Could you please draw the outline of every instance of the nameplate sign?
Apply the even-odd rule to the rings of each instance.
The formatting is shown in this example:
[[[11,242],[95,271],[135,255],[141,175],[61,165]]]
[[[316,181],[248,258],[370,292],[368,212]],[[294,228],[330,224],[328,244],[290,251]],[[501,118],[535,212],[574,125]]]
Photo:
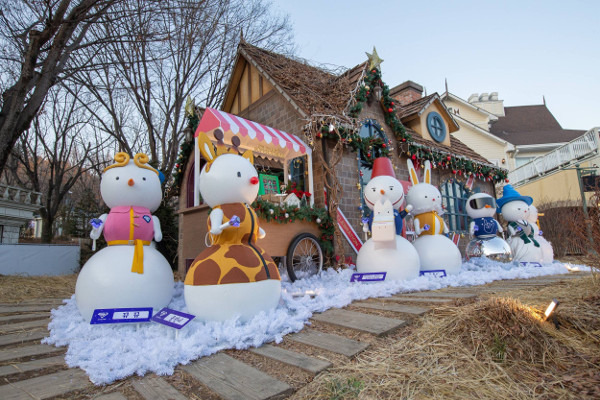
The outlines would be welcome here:
[[[181,329],[193,319],[196,316],[171,309],[167,308],[163,308],[152,317],[152,321],[177,329]]]
[[[538,262],[528,262],[523,261],[519,262],[519,264],[524,267],[529,266],[538,267],[542,267],[542,264]]]
[[[153,308],[151,307],[144,307],[140,308],[125,308],[103,309],[95,309],[91,319],[90,324],[106,324],[129,323],[134,323],[147,322],[151,320]]]
[[[350,281],[351,282],[367,282],[384,281],[386,276],[387,272],[374,272],[372,273],[356,273],[352,274]]]
[[[431,276],[439,278],[446,277],[447,275],[445,270],[443,269],[439,269],[441,270],[428,270],[420,271],[420,276]]]

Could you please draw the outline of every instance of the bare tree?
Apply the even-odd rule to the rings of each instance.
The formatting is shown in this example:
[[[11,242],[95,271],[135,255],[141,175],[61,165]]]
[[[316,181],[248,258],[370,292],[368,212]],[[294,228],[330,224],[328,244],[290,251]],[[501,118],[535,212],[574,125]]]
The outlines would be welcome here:
[[[292,50],[290,27],[287,17],[274,16],[270,11],[269,4],[262,0],[166,0],[160,3],[160,13],[140,0],[129,0],[112,9],[115,15],[119,11],[123,16],[120,24],[107,23],[94,31],[100,37],[132,37],[136,40],[114,40],[97,58],[102,59],[103,68],[81,71],[72,78],[79,84],[85,85],[94,100],[84,102],[90,114],[94,115],[100,129],[116,138],[121,150],[132,153],[146,151],[168,179],[174,166],[186,123],[183,111],[186,99],[189,95],[201,106],[216,106],[222,101],[242,30],[246,40],[270,49],[281,51]]]
[[[70,63],[74,54],[79,54],[81,49],[96,47],[108,38],[96,38],[90,42],[88,35],[90,27],[99,21],[118,0],[3,0],[0,13],[0,87],[2,94],[0,101],[0,174],[3,170],[9,155],[18,138],[26,131],[37,114],[50,88],[70,74],[77,66]],[[82,65],[93,64],[91,59],[78,58]]]
[[[54,222],[74,186],[82,176],[95,167],[90,160],[90,155],[104,154],[103,148],[108,144],[107,140],[96,142],[84,142],[90,135],[90,116],[75,98],[63,88],[57,86],[49,91],[46,101],[37,116],[33,119],[31,127],[19,138],[11,157],[17,162],[9,171],[21,185],[43,193],[42,205],[40,212],[43,222],[42,241],[48,243],[52,240]],[[78,199],[70,198],[73,202]]]

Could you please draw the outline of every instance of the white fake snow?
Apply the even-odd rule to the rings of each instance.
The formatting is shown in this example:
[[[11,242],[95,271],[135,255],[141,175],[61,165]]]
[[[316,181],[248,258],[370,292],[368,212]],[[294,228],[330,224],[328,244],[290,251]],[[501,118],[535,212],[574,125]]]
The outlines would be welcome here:
[[[64,301],[64,305],[52,311],[52,319],[49,325],[50,335],[41,342],[58,346],[69,346],[65,359],[69,367],[78,367],[85,370],[94,384],[108,384],[135,374],[142,376],[150,371],[160,375],[171,375],[178,364],[186,364],[201,357],[213,354],[223,349],[245,349],[258,346],[268,342],[281,342],[284,335],[302,330],[314,312],[321,312],[333,307],[341,308],[354,301],[375,297],[386,297],[398,293],[438,289],[448,287],[479,285],[502,279],[514,279],[567,273],[571,270],[589,270],[590,267],[566,264],[556,262],[539,267],[504,264],[483,259],[476,259],[463,263],[461,273],[444,278],[425,276],[407,281],[395,281],[372,283],[349,283],[353,270],[347,269],[339,272],[329,269],[316,276],[290,283],[282,281],[282,297],[277,308],[267,313],[262,313],[246,323],[241,323],[236,319],[223,322],[202,322],[193,320],[175,336],[175,329],[152,322],[139,324],[107,325],[91,325],[83,320],[78,311],[74,296]],[[174,296],[168,307],[188,313],[184,302],[182,282],[177,282],[174,289]],[[292,294],[301,293],[313,291],[317,296],[292,297]]]

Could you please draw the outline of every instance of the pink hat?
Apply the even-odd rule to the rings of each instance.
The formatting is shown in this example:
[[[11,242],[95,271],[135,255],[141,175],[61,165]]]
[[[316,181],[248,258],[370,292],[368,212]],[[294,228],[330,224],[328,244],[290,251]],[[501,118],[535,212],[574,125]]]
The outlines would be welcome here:
[[[378,176],[390,176],[396,178],[393,166],[390,159],[386,157],[379,157],[374,160],[371,178],[374,178]]]

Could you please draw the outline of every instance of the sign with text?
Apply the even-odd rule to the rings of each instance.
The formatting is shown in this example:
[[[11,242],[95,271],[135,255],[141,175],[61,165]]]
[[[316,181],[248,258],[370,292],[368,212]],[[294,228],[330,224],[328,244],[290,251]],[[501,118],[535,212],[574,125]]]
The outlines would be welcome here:
[[[538,267],[542,267],[542,264],[538,262],[530,262],[523,261],[519,262],[520,265],[525,267],[528,266]]]
[[[446,277],[447,275],[445,270],[443,269],[439,269],[441,270],[428,270],[420,271],[420,276],[431,276],[439,278]]]
[[[350,281],[351,282],[367,282],[384,281],[386,276],[387,272],[372,272],[370,273],[356,273],[352,274]]]
[[[193,319],[196,316],[171,309],[165,307],[152,317],[152,321],[177,329],[181,329]]]
[[[151,307],[143,307],[141,308],[125,308],[103,309],[95,309],[91,319],[90,324],[105,324],[128,323],[134,323],[147,322],[151,320],[153,308]]]

